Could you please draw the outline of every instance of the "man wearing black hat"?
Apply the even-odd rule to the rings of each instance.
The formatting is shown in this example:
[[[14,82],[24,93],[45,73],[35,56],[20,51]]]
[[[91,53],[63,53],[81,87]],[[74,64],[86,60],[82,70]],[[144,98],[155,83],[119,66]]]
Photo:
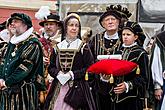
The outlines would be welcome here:
[[[39,38],[39,40],[42,44],[42,46],[44,55],[43,59],[44,58],[45,75],[47,88],[48,90],[50,83],[51,85],[51,82],[53,78],[49,75],[47,70],[48,68],[48,66],[50,62],[49,63],[50,56],[53,50],[53,48],[57,43],[61,42],[60,30],[62,24],[60,20],[60,17],[58,15],[50,13],[50,15],[49,15],[40,22],[39,25],[43,27],[43,32],[41,36],[41,38]],[[42,98],[46,98],[47,92],[48,91],[41,91],[40,93],[40,97],[41,107],[42,105],[43,104],[45,99]]]
[[[9,43],[5,58],[4,66],[2,74],[0,76],[0,109],[5,110],[11,109],[18,110],[36,110],[38,105],[37,100],[38,102],[37,90],[41,90],[40,89],[44,90],[45,88],[44,83],[42,83],[43,79],[44,79],[43,72],[43,57],[41,45],[37,38],[35,34],[33,34],[34,28],[33,30],[31,18],[27,15],[23,13],[12,13],[9,22],[11,25],[11,31],[13,35]]]
[[[120,37],[118,33],[119,26],[121,18],[122,17],[120,12],[118,12],[122,9],[119,9],[113,5],[110,5],[112,6],[106,8],[106,10],[100,17],[99,22],[101,26],[105,29],[105,31],[97,34],[89,41],[90,47],[96,61],[97,61],[97,56],[100,55],[111,55],[116,53],[119,49],[121,45],[121,41]],[[100,106],[100,110],[110,110],[111,108],[111,98],[109,94],[111,87],[109,82],[110,76],[104,75],[100,75],[99,78],[98,82],[98,86],[99,88],[95,90],[92,91],[98,91],[96,95],[99,98],[96,98],[97,103],[98,101],[98,106]]]
[[[103,13],[100,17],[99,22],[101,26],[105,29],[105,31],[97,34],[90,40],[90,44],[92,51],[92,52],[94,55],[95,59],[97,59],[97,55],[103,55],[110,54],[114,54],[115,51],[119,49],[120,41],[118,33],[119,23],[120,25],[121,14],[117,11],[118,10],[113,8],[113,5],[110,5],[112,6],[106,8],[106,12]]]
[[[60,20],[60,17],[59,16],[54,14],[51,14],[46,17],[48,18],[46,18],[38,24],[43,27],[43,32],[40,39],[39,39],[43,46],[44,50],[44,55],[48,57],[52,50],[52,49],[55,45],[56,44],[59,42],[61,42],[61,37],[62,36],[58,35],[60,31],[60,28],[62,24]]]
[[[46,18],[38,24],[44,28],[43,31],[42,35],[43,33],[42,37],[43,37],[50,40],[54,41],[55,43],[60,42],[61,42],[61,37],[57,35],[60,33],[58,33],[61,25],[60,17],[58,15],[50,13],[51,14],[46,17],[48,18]]]

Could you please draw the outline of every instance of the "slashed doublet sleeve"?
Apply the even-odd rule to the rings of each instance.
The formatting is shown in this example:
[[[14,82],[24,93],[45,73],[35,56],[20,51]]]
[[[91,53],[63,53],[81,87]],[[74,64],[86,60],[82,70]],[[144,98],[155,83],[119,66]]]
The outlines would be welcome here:
[[[158,44],[155,44],[155,48],[154,49],[152,62],[151,66],[152,76],[155,87],[155,89],[161,88],[162,85],[163,87],[163,78],[162,74],[163,74],[162,66],[160,52],[160,48],[156,45]]]
[[[94,58],[90,49],[88,45],[86,44],[85,43],[81,49],[82,58],[83,64],[81,65],[83,65],[81,69],[75,70],[73,70],[74,75],[74,79],[85,78],[85,74],[87,69],[90,65],[94,63]]]
[[[148,84],[147,85],[150,76],[148,75],[150,75],[149,72],[149,68],[148,64],[149,64],[148,58],[148,54],[147,53],[143,51],[139,57],[138,59],[138,63],[140,70],[140,78],[139,76],[140,80],[139,81],[138,76],[136,82],[136,83],[142,87],[145,85],[147,86]]]
[[[28,44],[27,45],[23,50],[21,50],[19,55],[21,56],[17,57],[22,60],[19,60],[21,62],[17,62],[19,63],[17,67],[15,67],[15,69],[13,73],[5,80],[6,85],[9,86],[10,86],[19,82],[24,81],[22,80],[26,79],[27,75],[30,79],[31,78],[35,75],[35,72],[32,72],[32,69],[34,69],[34,66],[37,65],[40,55],[42,52],[42,50],[40,49],[38,44],[33,42]],[[10,64],[13,66],[15,65]],[[17,60],[15,60],[17,61],[19,61]]]
[[[54,48],[52,53],[50,57],[50,63],[48,67],[48,72],[50,75],[51,76],[54,78],[56,78],[57,75],[60,70],[61,69],[57,67],[59,67],[57,64],[59,63],[57,59],[59,59],[56,57],[58,57],[56,49]]]

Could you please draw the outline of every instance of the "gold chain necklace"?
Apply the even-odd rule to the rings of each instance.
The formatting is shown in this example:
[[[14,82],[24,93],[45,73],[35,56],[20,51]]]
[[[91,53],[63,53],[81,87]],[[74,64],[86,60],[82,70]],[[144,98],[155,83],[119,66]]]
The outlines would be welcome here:
[[[110,48],[106,48],[104,42],[104,41],[101,37],[100,44],[102,50],[103,48],[103,52],[106,51],[108,55],[109,54],[111,54],[109,53],[115,50],[115,48],[117,48],[121,41],[120,40],[119,38],[116,43]]]
[[[17,48],[18,50],[18,45],[16,45],[12,53],[11,54],[13,58],[16,54]]]

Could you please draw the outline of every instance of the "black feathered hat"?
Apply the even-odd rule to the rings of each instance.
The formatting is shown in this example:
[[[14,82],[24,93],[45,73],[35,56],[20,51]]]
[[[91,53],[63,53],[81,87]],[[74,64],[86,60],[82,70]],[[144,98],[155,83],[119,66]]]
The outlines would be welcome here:
[[[125,22],[122,30],[124,29],[128,29],[134,33],[136,35],[138,35],[137,43],[141,46],[143,46],[144,42],[144,41],[146,37],[140,25],[136,22],[127,21],[129,22]]]
[[[106,7],[106,11],[100,16],[99,22],[102,27],[102,23],[101,23],[103,19],[107,16],[112,15],[118,19],[120,20],[122,16],[121,15],[120,10],[122,9],[118,9],[120,8],[115,6],[115,5],[111,5],[108,7]]]
[[[113,6],[116,8],[116,10],[117,8],[120,13],[122,18],[124,18],[128,20],[129,18],[132,14],[126,7],[122,7],[121,5],[120,5]]]
[[[10,23],[11,23],[13,19],[18,19],[23,21],[28,27],[29,28],[33,27],[32,26],[32,23],[31,18],[27,15],[23,13],[14,13],[12,14],[11,15],[11,16],[8,21]]]
[[[120,33],[122,28],[124,24],[124,22],[129,21],[127,20],[131,17],[132,13],[130,13],[130,12],[127,8],[120,5],[116,5],[114,6],[117,10],[118,8],[118,12],[119,11],[121,15],[121,19],[119,27],[119,33]]]
[[[60,16],[55,14],[52,14],[52,13],[46,17],[48,18],[46,19],[45,19],[38,24],[43,27],[44,25],[44,23],[49,22],[55,22],[60,25],[63,23],[60,21]]]

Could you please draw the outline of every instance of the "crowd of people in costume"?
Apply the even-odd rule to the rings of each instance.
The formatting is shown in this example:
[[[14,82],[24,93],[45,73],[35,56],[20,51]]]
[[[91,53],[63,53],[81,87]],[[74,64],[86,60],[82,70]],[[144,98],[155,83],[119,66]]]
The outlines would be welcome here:
[[[63,20],[60,20],[60,16],[49,11],[46,7],[42,7],[36,14],[36,18],[40,20],[39,24],[42,28],[42,32],[41,35],[34,31],[31,17],[24,13],[12,13],[10,17],[5,22],[1,24],[0,39],[0,110],[165,110],[165,99],[164,95],[165,89],[164,79],[165,73],[164,63],[165,55],[165,44],[164,40],[165,32],[159,33],[153,40],[150,52],[146,51],[143,47],[144,42],[146,37],[143,30],[138,22],[129,20],[132,14],[127,8],[120,5],[109,5],[100,17],[98,22],[104,30],[103,32],[99,32],[95,35],[92,35],[92,29],[87,31],[84,35],[81,35],[82,24],[80,16],[75,13],[68,14]]]

